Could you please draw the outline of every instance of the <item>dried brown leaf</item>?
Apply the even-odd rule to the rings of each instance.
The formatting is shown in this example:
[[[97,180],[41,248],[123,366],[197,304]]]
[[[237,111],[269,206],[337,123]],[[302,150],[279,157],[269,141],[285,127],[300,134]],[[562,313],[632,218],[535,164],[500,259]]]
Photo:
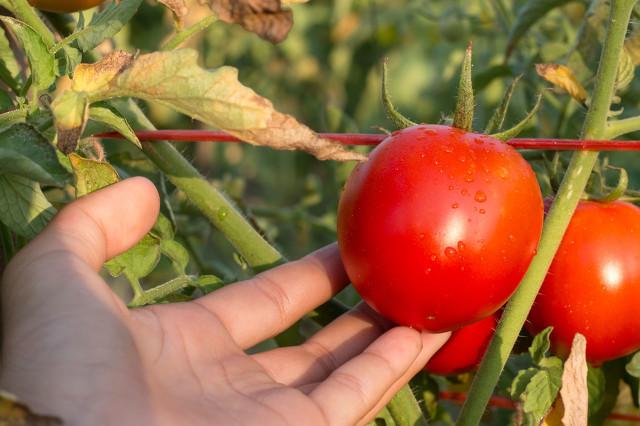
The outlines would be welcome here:
[[[569,93],[569,95],[582,104],[585,103],[588,95],[582,84],[578,81],[573,72],[572,69],[564,65],[556,64],[536,64],[536,72],[543,78],[551,83],[555,86]]]
[[[328,159],[342,161],[367,159],[364,155],[346,149],[340,144],[321,138],[310,129],[291,116],[278,112],[270,101],[239,82],[237,69],[229,67],[222,67],[212,71],[201,68],[198,64],[197,52],[190,49],[182,49],[169,52],[158,52],[140,56],[133,61],[130,66],[111,82],[109,89],[100,94],[102,98],[117,97],[135,97],[164,105],[210,125],[226,131],[252,144],[287,150],[305,150],[320,159]]]
[[[98,93],[108,88],[113,79],[117,76],[132,63],[134,57],[128,53],[121,51],[114,51],[100,60],[99,62],[92,64],[81,64],[76,67],[73,79],[72,90],[80,92],[87,92]]]
[[[562,418],[563,425],[568,426],[586,426],[588,418],[588,396],[587,375],[588,369],[586,361],[586,340],[584,336],[578,333],[574,338],[570,354],[564,365],[564,369],[562,377],[562,387],[560,393],[564,407],[564,414]]]
[[[222,21],[229,23],[235,23],[239,24],[248,31],[256,33],[262,38],[274,43],[278,43],[284,40],[287,36],[293,25],[293,17],[291,9],[283,9],[280,0],[207,0],[210,7]]]
[[[63,424],[60,419],[53,417],[34,414],[27,406],[17,401],[17,399],[12,395],[6,392],[0,391],[0,426],[58,426]]]

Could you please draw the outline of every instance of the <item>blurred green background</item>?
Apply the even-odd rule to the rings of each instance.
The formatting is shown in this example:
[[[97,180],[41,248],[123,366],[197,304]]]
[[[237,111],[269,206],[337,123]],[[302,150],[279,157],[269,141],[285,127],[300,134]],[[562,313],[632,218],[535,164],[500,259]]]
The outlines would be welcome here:
[[[510,82],[515,75],[523,74],[507,118],[507,126],[518,122],[534,104],[535,94],[545,92],[543,107],[525,135],[552,137],[577,137],[586,111],[566,95],[548,89],[549,85],[536,75],[534,65],[541,62],[560,62],[570,52],[587,8],[585,3],[577,1],[553,10],[524,36],[509,59],[505,61],[507,36],[524,1],[490,0],[451,1],[403,0],[314,0],[293,7],[295,24],[287,40],[279,45],[272,45],[234,25],[219,22],[188,43],[201,53],[201,61],[207,68],[228,65],[239,68],[241,81],[272,101],[279,110],[290,114],[319,132],[380,132],[376,127],[393,128],[385,116],[380,99],[381,61],[389,57],[390,87],[395,106],[414,121],[436,123],[452,113],[460,63],[467,43],[473,40],[476,104],[475,129],[481,132]],[[353,165],[318,161],[304,153],[283,152],[237,144],[202,144],[181,144],[181,149],[214,184],[222,187],[289,258],[296,258],[335,240],[335,214],[341,188]],[[218,234],[183,201],[180,194],[167,187],[168,200],[174,208],[180,236],[185,239],[196,255],[194,266],[202,272],[214,272],[229,279],[242,276],[241,263]],[[156,51],[173,30],[172,16],[154,1],[147,1],[127,28],[118,35],[114,46],[131,51]],[[161,107],[144,105],[157,128],[200,128],[201,124]],[[623,96],[625,115],[637,113],[639,86],[634,83]],[[632,154],[615,155],[614,162],[629,168],[634,183],[640,175],[640,170]],[[199,21],[207,12],[193,2],[186,25]],[[114,160],[126,149],[120,144],[107,143]]]

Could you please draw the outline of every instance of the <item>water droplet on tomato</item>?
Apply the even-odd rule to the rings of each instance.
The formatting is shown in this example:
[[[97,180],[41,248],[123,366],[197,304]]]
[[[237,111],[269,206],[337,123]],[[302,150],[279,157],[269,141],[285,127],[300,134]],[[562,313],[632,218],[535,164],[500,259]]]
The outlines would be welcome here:
[[[454,150],[452,146],[447,144],[448,145],[444,145],[443,150],[448,153],[454,152],[452,151]]]
[[[430,257],[431,262],[432,261],[436,261],[437,260],[437,256],[436,254],[432,254]]]
[[[431,273],[432,269],[433,268],[428,267],[427,269],[426,267],[425,274],[427,274],[427,275]]]
[[[466,196],[468,193],[467,189],[462,189],[461,191],[461,195]]]
[[[486,212],[486,210],[484,209],[480,209],[479,212],[481,214],[485,214]]]
[[[477,191],[474,197],[474,200],[481,203],[486,201],[487,197],[485,193],[482,191]]]
[[[459,204],[457,203],[453,203],[451,207],[454,209],[457,209],[459,206]]]
[[[471,175],[466,175],[464,180],[469,183],[474,181],[474,177]]]
[[[498,176],[503,179],[507,179],[509,175],[509,170],[504,167],[502,167],[498,169]]]
[[[446,247],[445,250],[445,255],[448,257],[452,257],[456,256],[457,252],[457,251],[455,248],[451,247]]]
[[[463,251],[465,249],[465,245],[463,241],[460,241],[457,243],[458,251]]]
[[[466,156],[463,155],[459,157],[459,161],[463,163],[467,162],[466,161]]]
[[[429,315],[426,317],[428,318],[426,319],[431,321],[436,319],[437,318],[433,315]]]
[[[448,188],[450,191],[454,189],[454,186],[453,185],[449,185]]]
[[[419,239],[423,240],[425,238],[425,234],[424,233],[420,233],[419,235]]]

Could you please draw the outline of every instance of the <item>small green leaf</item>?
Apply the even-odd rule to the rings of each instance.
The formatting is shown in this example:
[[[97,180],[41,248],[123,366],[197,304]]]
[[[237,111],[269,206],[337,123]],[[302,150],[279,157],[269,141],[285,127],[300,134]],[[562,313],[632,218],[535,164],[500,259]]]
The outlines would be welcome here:
[[[20,67],[11,48],[4,29],[0,27],[0,79],[16,93],[19,91],[18,89],[20,85],[20,74],[21,72]]]
[[[560,7],[574,0],[529,0],[519,9],[516,20],[508,36],[507,41],[506,58],[510,56],[520,39],[529,31],[531,27],[549,12],[555,8]]]
[[[89,110],[89,119],[98,122],[105,124],[122,135],[128,140],[141,149],[142,147],[140,141],[129,124],[116,109],[101,101],[100,103],[92,105]]]
[[[562,381],[562,367],[555,369],[543,369],[538,371],[531,379],[525,390],[520,397],[523,402],[523,411],[530,416],[531,425],[539,425],[541,421],[549,411],[559,392]]]
[[[589,366],[587,376],[588,395],[589,401],[589,413],[590,415],[599,411],[602,405],[605,393],[605,375],[601,368],[595,368]]]
[[[539,371],[537,368],[527,368],[518,372],[513,381],[509,390],[510,396],[514,399],[520,399],[520,396],[525,392],[526,388],[534,375]]]
[[[41,134],[28,124],[16,124],[0,133],[0,172],[15,174],[38,182],[60,186],[70,176],[58,160],[55,149]]]
[[[56,58],[58,73],[58,75],[65,75],[70,76],[73,72],[77,65],[81,63],[82,59],[82,53],[77,49],[73,47],[67,45],[63,45],[61,49],[56,52]]]
[[[116,277],[124,274],[129,278],[139,279],[145,277],[153,271],[159,262],[161,254],[160,241],[154,236],[148,234],[143,237],[141,241],[128,251],[116,257],[105,263],[105,267],[112,276]]]
[[[20,176],[8,174],[0,174],[0,220],[9,228],[14,232],[22,236],[30,239],[35,237],[48,223],[52,219],[56,212],[55,208],[51,205],[42,192],[38,183]]]
[[[631,359],[626,365],[625,368],[628,373],[632,376],[638,378],[640,378],[640,352],[636,352]]]
[[[27,57],[30,66],[32,83],[34,88],[39,91],[47,90],[55,81],[56,73],[54,56],[50,53],[45,43],[42,39],[35,31],[25,24],[15,19],[6,16],[0,18],[5,25],[14,33],[21,43]]]
[[[472,130],[475,105],[474,100],[474,96],[472,84],[472,45],[470,42],[465,52],[465,54],[462,65],[453,122],[453,127],[468,131]]]
[[[117,4],[113,2],[105,9],[101,12],[93,16],[89,24],[81,29],[78,34],[73,34],[77,45],[82,52],[86,52],[93,49],[103,41],[112,37],[119,32],[134,15],[137,11],[143,0],[124,0]]]
[[[616,186],[612,188],[606,193],[596,197],[591,197],[589,198],[600,202],[612,202],[617,200],[623,196],[627,192],[629,181],[628,173],[624,168],[620,168],[611,166],[608,166],[609,169],[617,170],[619,173],[619,177]]]
[[[554,328],[550,326],[545,329],[534,337],[533,341],[529,349],[529,353],[532,359],[535,364],[539,365],[544,358],[546,354],[550,348],[550,342],[549,337],[553,329]]]
[[[416,123],[403,116],[399,111],[397,111],[392,102],[388,90],[388,74],[387,59],[383,60],[382,73],[382,97],[387,117],[392,121],[397,128],[402,129],[416,125]]]
[[[152,232],[157,235],[162,239],[170,240],[174,238],[174,231],[173,226],[171,222],[165,215],[161,213],[158,217],[157,221],[154,225]]]
[[[160,244],[160,248],[163,255],[167,256],[171,260],[179,274],[184,274],[189,262],[189,253],[181,244],[174,240],[165,240],[163,239]]]
[[[539,94],[536,100],[536,102],[533,108],[524,119],[517,124],[513,127],[503,132],[492,135],[494,138],[505,141],[509,140],[516,137],[527,127],[538,111],[541,105],[542,99],[542,94]]]
[[[120,181],[119,180],[118,174],[111,164],[84,158],[76,154],[71,154],[69,157],[74,173],[76,180],[76,195],[78,198]]]
[[[204,294],[208,294],[222,287],[223,287],[224,283],[221,279],[213,275],[202,275],[193,281],[193,285],[198,286]]]
[[[520,75],[515,78],[512,81],[508,88],[507,88],[499,106],[494,113],[489,121],[485,130],[485,133],[488,134],[494,131],[500,131],[503,126],[513,94],[518,83],[522,77],[522,75]]]

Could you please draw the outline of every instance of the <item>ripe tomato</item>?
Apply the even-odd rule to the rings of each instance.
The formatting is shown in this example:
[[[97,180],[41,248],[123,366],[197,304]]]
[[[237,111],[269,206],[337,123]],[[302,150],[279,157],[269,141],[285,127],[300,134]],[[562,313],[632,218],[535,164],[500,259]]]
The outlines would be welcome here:
[[[353,284],[364,300],[382,315],[400,324],[434,332],[453,330],[491,315],[509,298],[524,274],[536,250],[543,222],[543,202],[535,175],[528,163],[511,147],[489,136],[473,134],[449,127],[436,125],[419,125],[396,132],[372,151],[368,160],[358,165],[348,179],[340,201],[338,215],[338,240],[344,265]]]
[[[576,210],[531,311],[526,327],[532,333],[536,334],[548,326],[554,327],[550,337],[554,352],[561,356],[568,355],[574,335],[579,332],[585,336],[587,341],[586,353],[588,361],[595,364],[623,356],[640,349],[640,317],[638,313],[640,292],[640,208],[627,203],[615,202],[606,204],[593,202],[581,202]]]
[[[443,375],[448,375],[457,374],[473,370],[479,365],[495,331],[497,325],[498,317],[497,313],[480,321],[463,327],[453,332],[450,338],[445,344],[429,361],[425,367],[426,371],[434,374]]]
[[[104,2],[106,0],[29,0],[29,3],[33,6],[39,9],[52,12],[68,13],[80,11],[94,7]]]

